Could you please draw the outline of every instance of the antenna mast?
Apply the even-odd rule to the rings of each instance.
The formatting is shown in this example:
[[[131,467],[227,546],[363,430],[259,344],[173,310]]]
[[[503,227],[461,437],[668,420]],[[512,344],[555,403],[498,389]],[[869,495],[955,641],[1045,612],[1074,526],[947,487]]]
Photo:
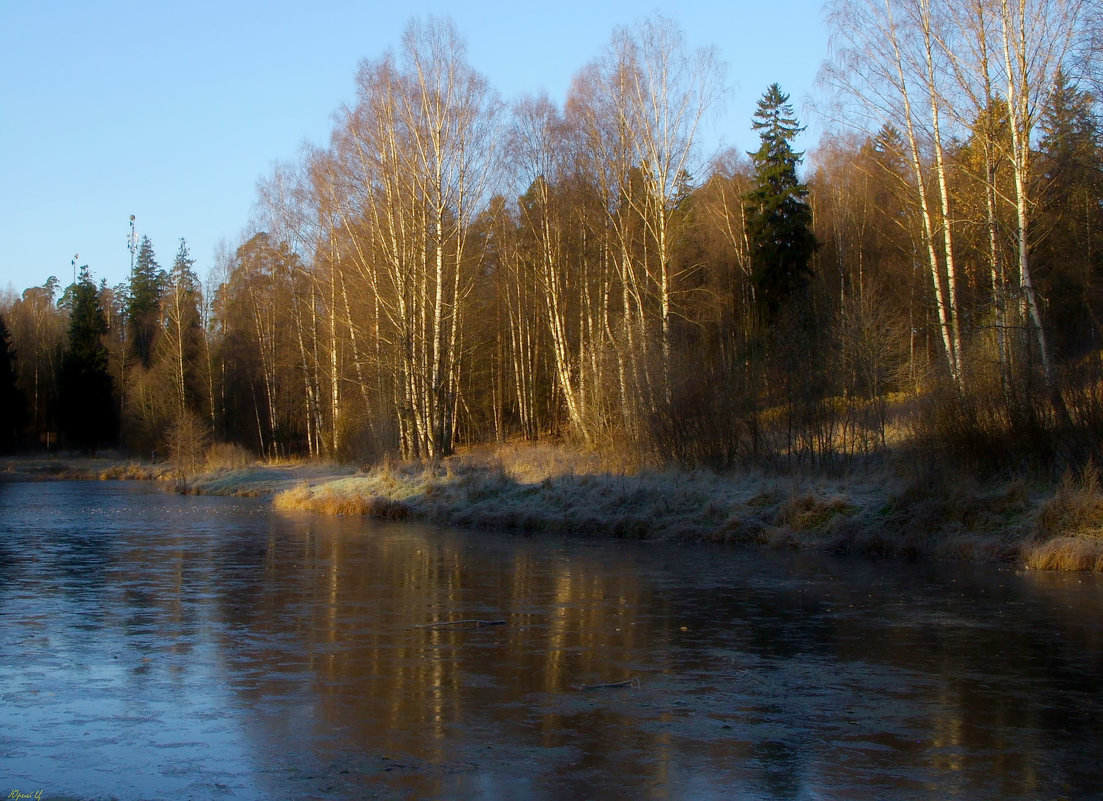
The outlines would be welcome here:
[[[127,238],[128,248],[131,258],[131,273],[133,274],[135,259],[138,247],[138,243],[135,225],[135,214],[129,215],[129,224],[130,230]]]

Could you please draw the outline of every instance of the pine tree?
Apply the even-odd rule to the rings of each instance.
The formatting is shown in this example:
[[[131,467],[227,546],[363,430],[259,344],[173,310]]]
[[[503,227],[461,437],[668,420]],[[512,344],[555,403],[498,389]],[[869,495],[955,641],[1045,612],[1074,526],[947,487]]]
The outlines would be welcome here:
[[[85,265],[81,270],[79,281],[70,289],[70,315],[67,350],[63,358],[60,380],[59,422],[71,445],[94,452],[97,446],[112,439],[115,431],[115,406],[113,400],[113,383],[108,372],[108,353],[102,339],[107,332],[107,323],[96,288]]]
[[[1047,300],[1047,311],[1058,351],[1069,357],[1098,347],[1103,336],[1103,302],[1099,299],[1103,284],[1103,223],[1098,212],[1103,205],[1103,150],[1099,125],[1094,112],[1094,97],[1088,92],[1078,89],[1064,73],[1058,73],[1054,90],[1040,123],[1043,135],[1039,144],[1039,164],[1042,169],[1042,199],[1037,216],[1038,229],[1041,233],[1034,254],[1040,288]]]
[[[761,144],[756,152],[749,153],[755,170],[755,185],[747,195],[748,209],[747,231],[750,247],[751,275],[760,312],[766,320],[772,320],[788,302],[802,295],[811,278],[810,261],[816,247],[812,226],[811,208],[807,202],[808,188],[798,180],[796,169],[804,154],[792,150],[792,140],[805,129],[797,122],[787,96],[776,83],[771,85],[759,101],[752,128],[759,133]]]
[[[0,316],[0,451],[6,450],[18,444],[19,434],[26,418],[24,399],[22,394],[16,385],[16,373],[13,356],[10,346],[9,332],[2,316]]]
[[[159,306],[164,278],[163,272],[155,259],[153,248],[148,236],[142,236],[138,254],[130,277],[129,292],[126,310],[130,355],[139,360],[142,366],[148,368],[152,359],[154,343],[159,326]]]

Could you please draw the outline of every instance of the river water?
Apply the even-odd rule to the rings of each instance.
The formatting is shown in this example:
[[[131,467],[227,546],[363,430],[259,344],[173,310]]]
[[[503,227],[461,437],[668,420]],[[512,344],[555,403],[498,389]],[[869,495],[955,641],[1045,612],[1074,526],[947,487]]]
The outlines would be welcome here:
[[[1022,573],[992,567],[871,561],[747,550],[516,536],[273,512],[264,500],[175,496],[144,483],[0,483],[0,790],[68,799],[353,799],[366,798],[667,799],[1085,798],[1103,796],[1103,583],[1095,576]]]

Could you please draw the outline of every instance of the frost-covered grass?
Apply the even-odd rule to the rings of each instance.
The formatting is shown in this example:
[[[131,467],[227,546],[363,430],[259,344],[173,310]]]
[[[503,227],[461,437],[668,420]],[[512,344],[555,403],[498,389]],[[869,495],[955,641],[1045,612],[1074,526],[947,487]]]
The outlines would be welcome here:
[[[242,496],[265,496],[284,491],[310,481],[331,481],[337,476],[353,473],[356,468],[321,462],[288,462],[284,463],[254,463],[248,466],[216,469],[194,477],[180,484],[180,489],[185,493]]]
[[[1027,566],[1040,569],[1089,570],[1103,572],[1103,490],[1098,469],[1090,463],[1078,473],[1066,473],[1052,496],[1042,503],[1037,515],[1036,539],[1024,549],[1024,562]]]
[[[923,476],[905,475],[887,464],[837,479],[810,472],[790,476],[751,470],[719,474],[710,471],[640,470],[613,467],[594,454],[548,444],[477,448],[434,465],[388,462],[360,472],[353,467],[320,462],[244,463],[239,454],[225,455],[204,474],[177,485],[182,491],[206,494],[272,496],[276,509],[403,520],[412,519],[465,527],[627,538],[749,544],[778,548],[811,548],[839,553],[912,558],[920,557],[1013,562],[1028,568],[1103,571],[1103,486],[1094,466],[1068,475],[1057,485],[1018,478],[983,482],[950,470]],[[115,459],[19,458],[0,461],[0,481],[54,478],[133,478],[178,480],[169,467]]]
[[[0,460],[0,481],[74,480],[171,480],[172,469],[167,463],[152,463],[123,457],[113,453],[106,453],[97,457],[68,454],[46,455],[37,454],[10,456]]]
[[[832,552],[909,558],[920,557],[1012,562],[1043,569],[1103,569],[1103,494],[1094,475],[1067,480],[1059,487],[1033,486],[1023,479],[983,484],[951,473],[932,480],[905,480],[886,466],[839,479],[810,474],[795,477],[748,471],[720,474],[704,471],[609,471],[592,455],[546,446],[513,445],[495,449],[482,449],[431,467],[417,464],[379,466],[365,472],[328,481],[305,482],[275,495],[276,508],[334,514],[357,514],[394,519],[418,519],[457,526],[628,538],[754,544],[777,548],[813,548]]]
[[[651,539],[733,542],[776,542],[783,532],[810,542],[828,539],[840,530],[839,521],[862,511],[840,482],[824,482],[822,486],[795,486],[792,481],[749,472],[726,476],[704,471],[643,471],[631,473],[604,472],[594,457],[541,446],[531,449],[514,445],[504,449],[479,451],[433,467],[416,464],[379,466],[364,473],[327,482],[307,482],[275,495],[277,509],[418,519],[467,527]]]

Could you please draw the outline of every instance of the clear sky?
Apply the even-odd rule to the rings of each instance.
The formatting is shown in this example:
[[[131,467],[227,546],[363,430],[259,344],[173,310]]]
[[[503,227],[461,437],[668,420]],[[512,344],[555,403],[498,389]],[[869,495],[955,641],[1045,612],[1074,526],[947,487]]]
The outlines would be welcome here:
[[[113,0],[30,1],[0,0],[0,291],[20,291],[56,275],[64,285],[72,281],[72,258],[112,285],[126,280],[130,265],[127,241],[129,215],[136,215],[138,233],[150,236],[160,264],[170,266],[182,236],[186,239],[201,277],[211,269],[219,242],[236,248],[250,216],[257,181],[278,161],[294,159],[303,143],[327,144],[334,111],[353,100],[357,64],[397,47],[409,19],[430,14],[451,17],[468,47],[468,60],[506,100],[542,91],[561,103],[574,74],[601,54],[614,28],[657,12],[677,22],[691,47],[714,46],[727,66],[728,97],[707,133],[707,147],[733,146],[750,151],[757,143],[749,125],[756,101],[771,82],[779,82],[810,129],[799,146],[809,147],[816,126],[804,106],[828,47],[819,0],[661,0],[653,6],[621,0],[553,0],[541,3],[446,0],[396,1],[197,0],[142,3]]]

